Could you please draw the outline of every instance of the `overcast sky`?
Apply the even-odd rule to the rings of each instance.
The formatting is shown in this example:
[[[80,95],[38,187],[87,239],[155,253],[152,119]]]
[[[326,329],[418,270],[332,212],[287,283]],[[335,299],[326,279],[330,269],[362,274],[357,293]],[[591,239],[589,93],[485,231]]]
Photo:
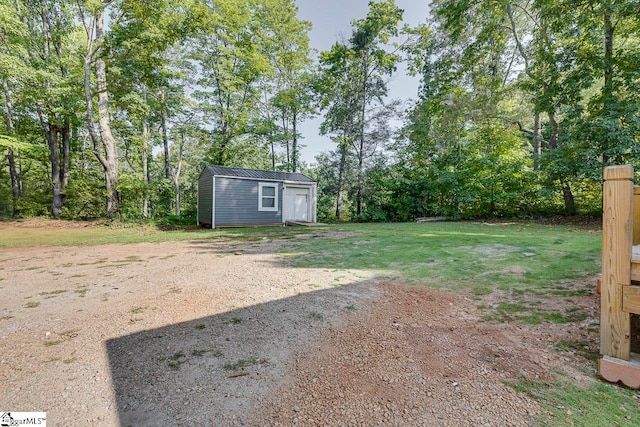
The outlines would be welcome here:
[[[320,51],[329,49],[342,35],[348,38],[351,33],[351,20],[364,18],[368,11],[368,0],[296,0],[299,10],[299,18],[312,21],[313,27],[309,35],[311,47]],[[334,149],[335,144],[327,137],[320,136],[318,129],[322,120],[321,116],[315,119],[305,121],[302,125],[300,131],[303,137],[302,144],[307,146],[302,149],[301,156],[302,160],[309,163],[314,162],[314,158],[318,153]],[[418,79],[407,77],[404,66],[400,65],[389,86],[390,90],[389,97],[405,100],[416,97],[418,88]],[[396,0],[396,4],[404,11],[403,22],[413,26],[425,21],[428,13],[428,0]]]

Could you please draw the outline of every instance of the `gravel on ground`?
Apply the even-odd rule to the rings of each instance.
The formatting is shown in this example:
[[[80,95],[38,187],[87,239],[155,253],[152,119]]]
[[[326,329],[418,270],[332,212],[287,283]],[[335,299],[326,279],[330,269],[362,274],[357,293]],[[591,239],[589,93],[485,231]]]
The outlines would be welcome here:
[[[563,338],[595,340],[584,324],[531,325],[483,322],[475,300],[446,291],[383,281],[364,271],[294,268],[275,252],[287,242],[267,240],[240,245],[202,241],[68,247],[0,249],[0,385],[0,409],[14,411],[45,411],[52,426],[311,426],[315,425],[372,426],[376,425],[529,426],[541,410],[538,403],[510,387],[508,381],[548,379],[554,369],[562,369],[581,379],[590,365],[577,369],[576,356],[552,350],[554,343]],[[597,298],[588,294],[583,300],[594,316]]]

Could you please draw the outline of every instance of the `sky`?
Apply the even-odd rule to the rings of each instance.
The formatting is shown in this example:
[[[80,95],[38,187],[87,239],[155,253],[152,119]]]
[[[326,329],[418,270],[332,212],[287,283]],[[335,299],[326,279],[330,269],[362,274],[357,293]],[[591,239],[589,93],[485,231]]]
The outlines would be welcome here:
[[[368,0],[295,0],[298,7],[298,17],[312,22],[313,26],[309,35],[311,48],[321,51],[329,49],[342,35],[348,38],[351,33],[351,20],[365,18],[368,11]],[[314,162],[315,156],[321,152],[334,149],[335,145],[327,136],[319,136],[319,127],[323,117],[320,116],[306,121],[300,126],[300,131],[303,138],[302,144],[307,146],[301,150],[301,159],[310,164]],[[407,76],[405,65],[401,63],[389,84],[389,99],[416,99],[419,83],[418,79]],[[428,0],[396,0],[397,6],[404,10],[403,19],[404,23],[414,26],[426,20],[428,12]]]

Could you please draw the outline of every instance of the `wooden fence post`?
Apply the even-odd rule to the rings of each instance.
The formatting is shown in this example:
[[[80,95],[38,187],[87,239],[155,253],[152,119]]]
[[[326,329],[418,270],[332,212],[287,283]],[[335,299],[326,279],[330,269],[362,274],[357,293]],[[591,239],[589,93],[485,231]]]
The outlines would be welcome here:
[[[633,225],[634,230],[633,235],[633,245],[640,245],[640,186],[635,185],[634,188],[634,199],[633,206],[634,204]]]
[[[624,287],[630,285],[631,253],[633,233],[632,223],[633,213],[633,168],[629,166],[615,166],[606,168],[604,172],[603,205],[602,258],[601,311],[600,330],[601,344],[600,351],[602,355],[629,361],[630,357],[630,313],[623,311],[623,295]]]

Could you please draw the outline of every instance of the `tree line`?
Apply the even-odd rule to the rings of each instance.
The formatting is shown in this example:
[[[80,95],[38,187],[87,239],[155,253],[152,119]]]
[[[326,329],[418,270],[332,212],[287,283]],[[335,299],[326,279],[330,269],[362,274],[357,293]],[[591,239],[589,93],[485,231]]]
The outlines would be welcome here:
[[[366,16],[352,20],[351,32],[326,51],[315,53],[309,47],[310,22],[299,19],[293,0],[0,0],[0,76],[3,88],[1,111],[5,119],[0,128],[0,216],[50,215],[56,218],[120,217],[124,219],[183,218],[186,223],[195,218],[197,177],[205,162],[229,166],[303,172],[319,181],[318,214],[324,220],[403,221],[419,216],[496,217],[598,211],[602,168],[610,164],[639,164],[640,14],[634,1],[432,1],[424,24],[413,27],[402,24],[403,12],[393,0],[371,1]],[[315,116],[323,117],[320,132],[332,142],[311,166],[300,160],[304,146],[299,124]],[[421,81],[414,100],[390,100],[387,86],[401,64]]]
[[[345,99],[325,112],[325,129],[333,128],[337,149],[319,157],[316,169],[321,182],[331,184],[322,188],[321,204],[325,216],[340,216],[345,207],[340,195],[346,193],[347,217],[364,220],[403,221],[422,216],[442,215],[466,218],[489,217],[525,217],[537,215],[601,213],[601,180],[603,167],[613,164],[631,164],[640,168],[640,76],[637,65],[640,60],[640,15],[637,2],[608,0],[598,2],[573,0],[502,1],[432,0],[427,22],[412,28],[394,21],[394,2],[373,3],[365,21],[354,21],[353,32],[345,48],[336,43],[332,52],[346,51],[354,66],[362,70],[374,62],[366,59],[361,41],[373,39],[369,31],[377,31],[380,36],[401,31],[395,44],[372,56],[393,66],[399,52],[410,73],[421,78],[417,100],[400,112],[404,124],[389,135],[385,134],[384,113],[396,106],[370,91],[351,89],[352,99],[367,105],[360,119],[371,132],[365,136],[364,169],[362,144],[344,151],[341,141],[358,140],[362,128],[349,121],[358,115],[348,113],[338,132],[331,112],[346,111],[353,106]],[[325,67],[335,70],[330,53],[320,57]],[[381,63],[369,76],[389,75]],[[362,82],[356,78],[337,79],[347,85]],[[385,86],[372,81],[371,86],[384,91]],[[387,5],[383,19],[376,13]]]

